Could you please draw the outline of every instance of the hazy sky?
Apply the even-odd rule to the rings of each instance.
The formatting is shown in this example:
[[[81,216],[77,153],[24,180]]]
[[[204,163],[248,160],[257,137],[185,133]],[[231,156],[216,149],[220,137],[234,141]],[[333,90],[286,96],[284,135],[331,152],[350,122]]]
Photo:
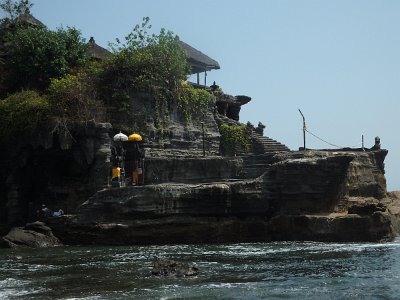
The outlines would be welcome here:
[[[179,35],[181,39],[219,62],[221,69],[209,73],[208,82],[216,81],[226,93],[234,95],[249,95],[253,100],[242,108],[240,122],[257,124],[261,120],[266,126],[266,135],[283,143],[294,150],[302,145],[302,120],[297,108],[302,110],[306,117],[309,130],[332,144],[348,147],[361,145],[361,136],[364,135],[366,147],[372,147],[375,136],[380,136],[383,147],[390,151],[386,160],[386,175],[389,190],[400,190],[400,163],[398,158],[400,147],[397,121],[400,110],[400,1],[392,0],[361,1],[343,0],[328,1],[274,0],[245,1],[223,0],[148,0],[144,1],[124,0],[113,1],[99,0],[34,0],[32,13],[51,29],[61,26],[76,26],[87,40],[93,35],[98,45],[107,46],[108,41],[123,37],[146,16],[150,17],[154,32],[158,32],[163,27]],[[308,134],[307,148],[333,148]]]

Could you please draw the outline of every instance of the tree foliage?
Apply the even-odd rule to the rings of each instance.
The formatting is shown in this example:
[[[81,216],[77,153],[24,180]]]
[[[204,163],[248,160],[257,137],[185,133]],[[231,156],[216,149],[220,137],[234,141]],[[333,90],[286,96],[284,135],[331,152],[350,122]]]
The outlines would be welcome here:
[[[116,43],[111,45],[114,55],[106,66],[106,75],[116,76],[121,81],[117,82],[118,86],[133,88],[137,90],[147,91],[155,87],[173,90],[180,81],[186,79],[186,75],[188,70],[188,65],[186,61],[187,55],[181,47],[179,41],[179,37],[175,35],[170,31],[162,29],[158,35],[154,34],[149,34],[148,31],[151,27],[148,16],[143,21],[141,25],[136,25],[131,33],[125,37],[125,43],[120,42],[117,38]]]
[[[104,61],[98,62],[89,61],[86,55],[87,46],[76,29],[70,28],[51,31],[46,28],[21,25],[8,28],[2,38],[6,41],[3,54],[0,58],[0,98],[8,97],[2,114],[18,115],[17,99],[25,98],[34,99],[33,94],[29,96],[20,93],[21,90],[35,90],[42,94],[48,110],[47,119],[56,120],[56,129],[66,132],[77,122],[82,122],[93,119],[111,121],[114,126],[127,129],[141,129],[148,117],[152,117],[157,127],[162,130],[173,108],[178,108],[187,122],[194,116],[198,119],[202,118],[209,108],[215,105],[215,96],[206,90],[196,89],[185,81],[188,71],[187,54],[182,48],[178,37],[171,32],[162,29],[159,34],[149,34],[149,18],[144,18],[143,23],[134,27],[123,43],[118,40],[111,46],[114,53]],[[145,108],[133,107],[135,93],[144,94],[149,103],[145,103]],[[22,8],[12,7],[16,11],[22,11]],[[98,114],[110,117],[100,119]],[[108,114],[104,113],[103,107],[108,108]],[[16,101],[15,105],[11,105],[12,98]],[[30,101],[34,104],[39,101]]]
[[[1,101],[0,102],[0,138],[9,137],[14,134],[22,133],[26,131],[30,131],[37,127],[41,122],[47,119],[47,115],[49,111],[49,107],[47,99],[41,96],[37,92],[31,91],[22,91],[14,94]]]
[[[167,113],[169,108],[169,104],[178,99],[176,92],[182,81],[186,80],[186,75],[188,70],[187,57],[186,52],[181,48],[178,37],[171,32],[162,29],[159,34],[149,34],[148,31],[151,27],[149,24],[149,18],[144,18],[142,25],[136,25],[131,33],[125,37],[124,43],[118,40],[111,45],[114,54],[105,64],[102,76],[102,85],[107,104],[116,107],[121,111],[131,111],[130,102],[130,96],[132,92],[145,92],[150,94],[155,98],[154,111],[154,118],[159,125]],[[124,117],[129,120],[129,115]]]
[[[63,128],[67,128],[77,122],[84,122],[95,118],[99,114],[100,104],[97,100],[96,88],[90,78],[86,73],[80,73],[77,75],[73,75],[69,74],[62,78],[58,79],[52,79],[47,95],[52,115],[58,123],[62,124]]]
[[[43,90],[47,88],[50,82],[51,78],[58,78],[75,71],[83,66],[86,62],[86,45],[80,35],[79,31],[73,28],[59,29],[56,31],[51,31],[45,28],[23,27],[18,27],[7,33],[5,37],[5,61],[0,70],[6,74],[3,80],[3,93],[17,91],[21,89],[36,89]]]

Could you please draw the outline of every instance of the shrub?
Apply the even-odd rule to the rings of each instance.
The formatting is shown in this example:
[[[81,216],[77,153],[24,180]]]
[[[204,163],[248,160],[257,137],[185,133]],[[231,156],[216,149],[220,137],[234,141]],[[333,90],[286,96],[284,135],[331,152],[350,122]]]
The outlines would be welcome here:
[[[204,116],[210,106],[214,107],[216,99],[215,96],[206,90],[193,87],[192,85],[185,83],[181,83],[174,92],[174,98],[176,99],[178,106],[181,110],[185,118],[185,121],[190,121],[194,117],[198,119]]]
[[[250,144],[251,140],[249,131],[247,125],[232,125],[222,124],[219,129],[221,136],[220,145],[221,153],[224,155],[235,155],[240,152],[248,152],[250,149]]]
[[[67,130],[72,125],[78,122],[84,122],[96,118],[100,112],[101,108],[100,102],[96,100],[97,96],[96,89],[92,78],[86,73],[80,73],[77,75],[73,75],[69,74],[62,78],[58,79],[52,79],[49,87],[47,96],[48,96],[51,114],[55,119],[59,125],[59,129]]]
[[[0,101],[0,137],[3,138],[9,137],[14,134],[19,134],[24,132],[33,130],[42,122],[47,119],[49,108],[48,102],[46,98],[40,96],[37,92],[31,91],[23,91],[21,92],[15,93],[5,99]]]

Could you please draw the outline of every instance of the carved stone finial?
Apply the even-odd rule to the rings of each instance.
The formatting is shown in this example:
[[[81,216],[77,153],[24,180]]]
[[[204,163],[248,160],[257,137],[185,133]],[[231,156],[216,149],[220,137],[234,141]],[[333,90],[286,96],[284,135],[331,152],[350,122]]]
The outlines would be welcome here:
[[[381,145],[379,136],[375,137],[375,143],[373,147],[372,146],[371,150],[379,150],[381,149]]]

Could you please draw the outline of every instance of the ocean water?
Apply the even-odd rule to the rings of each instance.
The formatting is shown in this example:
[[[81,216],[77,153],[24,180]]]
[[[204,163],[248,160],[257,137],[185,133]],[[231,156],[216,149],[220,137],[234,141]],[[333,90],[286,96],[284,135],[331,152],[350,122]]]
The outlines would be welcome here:
[[[126,247],[61,247],[48,249],[20,250],[0,249],[0,299],[400,299],[400,238],[393,242],[382,244],[295,242],[201,245],[130,246]],[[151,276],[151,268],[154,257],[165,258],[197,263],[200,271],[199,276],[189,277],[166,277],[160,278]]]

